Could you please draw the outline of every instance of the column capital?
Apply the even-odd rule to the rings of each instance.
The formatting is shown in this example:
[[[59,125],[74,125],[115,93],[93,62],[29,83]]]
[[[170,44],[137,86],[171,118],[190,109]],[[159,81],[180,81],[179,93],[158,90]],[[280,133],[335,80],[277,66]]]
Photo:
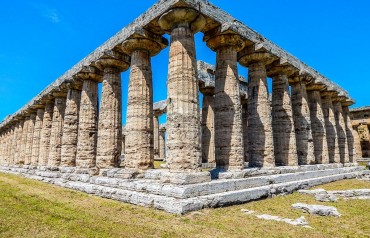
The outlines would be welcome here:
[[[314,80],[312,76],[306,73],[300,73],[296,75],[293,75],[293,76],[289,78],[290,83],[301,83],[308,84],[312,82]]]
[[[328,89],[327,89],[323,91],[321,91],[321,96],[324,97],[329,97],[334,98],[336,97],[338,93],[336,91],[332,90],[331,91],[329,87]]]
[[[158,54],[161,50],[165,48],[167,45],[163,45],[151,39],[145,38],[134,38],[126,40],[122,43],[121,47],[123,52],[131,56],[133,52],[137,50],[143,50],[149,52],[150,56],[154,56]]]
[[[272,55],[272,54],[266,52],[262,52],[256,51],[256,47],[255,45],[251,45],[247,47],[246,47],[241,51],[238,54],[238,60],[240,64],[247,67],[251,64],[259,62],[265,63],[263,64],[268,65],[277,60],[277,57]]]
[[[298,69],[288,64],[281,64],[279,59],[276,61],[266,67],[267,76],[272,78],[273,77],[279,75],[285,75],[289,78],[298,72]]]
[[[159,26],[165,31],[167,32],[171,32],[174,28],[181,27],[188,27],[195,33],[202,30],[205,25],[206,21],[203,15],[199,14],[201,13],[196,10],[191,8],[173,8],[168,11],[161,16],[158,21]]]
[[[319,82],[315,82],[315,79],[314,81],[306,85],[306,90],[309,91],[321,91],[325,89],[326,87],[327,86]]]
[[[98,69],[92,66],[83,66],[81,70],[73,76],[74,79],[87,80],[92,80],[98,82],[102,82],[102,72]]]
[[[105,51],[104,50],[104,54],[93,64],[100,70],[103,71],[107,68],[114,68],[122,72],[122,71],[126,71],[130,65],[130,58],[128,55],[120,53],[115,51],[109,50]]]
[[[230,47],[232,48],[237,52],[241,51],[244,48],[245,44],[243,38],[239,35],[234,33],[229,33],[225,34],[218,34],[210,36],[205,35],[204,40],[209,48],[210,48],[214,51],[224,47]]]

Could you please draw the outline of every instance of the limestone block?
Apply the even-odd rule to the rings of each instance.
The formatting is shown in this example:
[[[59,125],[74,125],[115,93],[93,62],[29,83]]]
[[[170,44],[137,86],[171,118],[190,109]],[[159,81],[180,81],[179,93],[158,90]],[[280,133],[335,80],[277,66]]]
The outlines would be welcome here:
[[[318,215],[323,216],[331,216],[340,217],[341,215],[336,208],[332,206],[314,205],[310,205],[302,203],[296,203],[291,206],[294,208],[299,209],[309,213],[310,214]]]

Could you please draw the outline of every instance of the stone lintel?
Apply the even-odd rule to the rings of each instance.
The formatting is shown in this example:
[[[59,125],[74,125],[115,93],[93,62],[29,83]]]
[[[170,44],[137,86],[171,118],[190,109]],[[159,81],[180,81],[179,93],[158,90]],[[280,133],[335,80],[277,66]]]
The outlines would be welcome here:
[[[172,9],[171,9],[165,13],[159,18],[158,23],[162,30],[166,31],[166,32],[170,33],[174,28],[184,26],[184,27],[188,27],[195,33],[202,30],[205,25],[206,21],[203,15],[199,12],[196,10],[192,8],[174,8]]]

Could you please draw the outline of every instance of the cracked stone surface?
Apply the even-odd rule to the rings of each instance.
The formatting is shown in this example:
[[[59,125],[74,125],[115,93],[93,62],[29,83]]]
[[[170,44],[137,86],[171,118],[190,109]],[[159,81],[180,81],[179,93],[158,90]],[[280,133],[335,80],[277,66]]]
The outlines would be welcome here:
[[[45,111],[44,108],[39,108],[37,110],[35,123],[32,144],[32,152],[31,165],[33,166],[37,166],[39,161],[40,147],[41,132],[43,127],[43,119]]]
[[[329,163],[329,159],[326,132],[324,114],[322,108],[321,98],[320,91],[316,90],[309,90],[308,93],[309,105],[310,109],[311,121],[312,134],[313,138],[315,155],[315,159],[316,163],[320,164],[325,163]]]
[[[272,124],[271,109],[269,99],[266,70],[265,65],[261,62],[252,64],[249,66],[248,75],[249,80],[248,89],[248,137],[254,140],[248,140],[249,143],[248,148],[249,166],[264,167],[274,167],[275,165]]]
[[[62,139],[63,131],[64,117],[66,102],[66,98],[57,96],[55,99],[54,109],[53,114],[51,131],[50,138],[50,145],[48,162],[48,166],[59,166],[61,161],[61,155]]]
[[[79,113],[79,108],[81,95],[81,91],[71,87],[68,91],[64,119],[63,132],[61,152],[61,166],[75,166],[76,162],[78,135]]]
[[[306,89],[306,85],[303,81],[302,83],[292,83],[292,99],[293,115],[296,137],[298,160],[298,165],[304,165],[315,164],[314,145],[312,134],[310,112],[308,102],[307,90]]]
[[[39,160],[38,165],[41,166],[45,166],[48,164],[49,152],[50,138],[52,125],[52,121],[54,106],[54,102],[52,101],[47,101],[45,107],[42,127],[40,141],[40,145]]]
[[[294,122],[293,121],[292,108],[290,95],[289,88],[289,84],[287,75],[282,74],[274,76],[272,82],[272,122],[274,142],[274,146],[275,162],[277,166],[291,166],[298,165],[297,150]]]

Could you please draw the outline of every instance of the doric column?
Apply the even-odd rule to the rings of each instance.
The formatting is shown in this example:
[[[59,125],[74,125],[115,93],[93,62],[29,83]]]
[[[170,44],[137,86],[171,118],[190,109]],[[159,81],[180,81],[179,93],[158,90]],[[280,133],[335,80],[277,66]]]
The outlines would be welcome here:
[[[5,128],[3,128],[5,127],[1,128],[0,135],[0,165],[4,165],[5,161],[4,156],[5,156],[4,149],[5,141],[4,139],[5,135],[6,131],[5,133]]]
[[[39,162],[40,148],[41,133],[43,126],[43,119],[45,111],[43,105],[40,105],[37,109],[35,124],[33,136],[32,145],[32,152],[31,165],[33,166],[37,166]]]
[[[166,156],[165,149],[165,134],[166,130],[165,127],[161,127],[159,130],[159,158],[163,159],[164,161]]]
[[[159,25],[171,35],[170,53],[167,85],[168,93],[168,98],[166,131],[167,161],[168,167],[171,172],[199,172],[201,169],[200,118],[198,91],[198,84],[196,74],[197,69],[194,36],[195,33],[202,29],[205,23],[204,17],[195,10],[186,8],[175,8],[162,15],[159,21]]]
[[[28,112],[27,114],[24,118],[23,124],[22,122],[21,125],[19,133],[19,139],[17,142],[17,150],[15,160],[16,160],[16,164],[20,165],[24,165],[25,163],[25,151],[27,140],[28,130],[28,126],[30,121],[30,117]]]
[[[34,111],[33,110],[30,114],[30,118],[27,129],[27,136],[25,150],[25,165],[30,165],[31,163],[32,155],[32,151],[33,137],[34,129],[36,118],[36,112]]]
[[[355,159],[358,158],[362,158],[362,153],[361,140],[358,132],[358,128],[354,128],[353,131],[354,143],[355,153],[354,157]]]
[[[322,106],[324,115],[325,123],[326,133],[328,148],[329,162],[332,163],[340,163],[340,159],[339,148],[336,126],[334,111],[332,100],[332,97],[335,97],[336,93],[337,92],[331,91],[322,91],[321,94]]]
[[[154,115],[153,120],[153,141],[154,147],[153,145],[154,151],[154,158],[159,157],[159,119],[157,115]]]
[[[215,135],[214,120],[215,122],[214,115],[214,97],[212,93],[206,92],[203,91],[202,115],[201,120],[202,118],[201,127],[202,133],[201,137],[202,157],[202,162],[207,163],[215,163]]]
[[[346,131],[346,127],[342,110],[342,105],[339,97],[335,99],[334,99],[333,103],[335,116],[336,126],[337,133],[339,146],[340,160],[341,163],[349,163],[349,157],[347,139]]]
[[[128,95],[128,100],[126,126],[125,149],[125,168],[144,170],[153,168],[154,156],[153,145],[153,93],[152,80],[151,57],[159,53],[162,48],[161,42],[162,38],[160,37],[156,40],[147,38],[143,36],[139,37],[139,36],[123,42],[122,49],[125,53],[131,56],[131,62],[130,77]]]
[[[342,102],[342,108],[345,125],[345,129],[347,137],[348,149],[349,158],[349,162],[353,163],[356,162],[356,151],[354,137],[354,133],[350,116],[350,114],[348,106],[352,104],[352,102]]]
[[[98,125],[97,153],[96,160],[96,167],[102,169],[117,167],[121,153],[122,115],[122,105],[121,72],[126,70],[129,66],[129,57],[126,55],[112,51],[107,51],[104,56],[99,59],[96,63],[96,66],[103,72],[102,87],[102,96],[100,105]]]
[[[98,83],[102,78],[99,71],[95,68],[91,67],[84,67],[82,71],[77,74],[76,77],[82,79],[83,83],[81,94],[79,113],[78,139],[77,148],[76,163],[76,167],[81,168],[91,168],[95,167],[96,157],[97,136],[98,122]]]
[[[64,92],[53,93],[53,95],[55,98],[53,114],[51,131],[50,140],[50,146],[49,153],[48,166],[52,167],[56,167],[60,165],[61,157],[61,152],[62,138],[64,119],[64,115],[66,103],[66,93]]]
[[[312,134],[311,123],[310,112],[306,87],[307,79],[309,82],[309,79],[303,78],[298,77],[296,82],[292,83],[292,93],[291,100],[292,98],[293,116],[296,135],[298,162],[299,165],[308,165],[315,164],[314,144]]]
[[[237,53],[244,48],[244,41],[239,35],[233,34],[218,34],[212,35],[208,36],[204,36],[208,46],[216,52],[216,67],[215,78],[214,101],[215,129],[215,158],[217,168],[233,170],[240,170],[244,168],[244,154],[243,139],[242,114],[239,85],[239,79],[237,65]]]
[[[309,103],[311,119],[312,134],[314,143],[315,159],[317,164],[324,164],[329,163],[328,147],[327,144],[326,131],[324,115],[322,107],[321,96],[320,91],[325,88],[323,85],[313,83],[307,86]]]
[[[245,162],[249,162],[248,155],[248,104],[247,99],[244,103],[242,100],[242,118],[243,136],[244,156],[244,160]]]
[[[19,121],[15,121],[11,126],[12,129],[11,130],[9,146],[9,165],[13,166],[14,165],[15,165],[14,155],[16,151],[17,139],[18,135],[18,127]]]
[[[275,163],[273,137],[271,110],[271,104],[269,100],[266,67],[265,65],[271,62],[270,55],[266,53],[249,53],[249,46],[246,49],[239,53],[240,64],[248,67],[248,139],[248,151],[249,167],[274,167]]]
[[[81,94],[82,84],[79,80],[75,80],[74,82],[68,85],[68,90],[66,102],[66,107],[64,115],[64,120],[62,141],[61,152],[61,161],[60,165],[63,166],[72,167],[76,165],[77,144],[78,138],[79,111],[80,105]]]
[[[24,163],[24,161],[22,157],[22,151],[23,135],[23,128],[25,127],[25,123],[27,122],[24,117],[20,116],[19,118],[16,127],[17,125],[15,136],[16,138],[14,152],[13,157],[14,165],[20,165]]]
[[[49,97],[46,101],[43,119],[43,123],[41,132],[40,143],[39,160],[38,165],[40,166],[44,166],[48,165],[49,151],[51,130],[52,126],[52,122],[54,106],[54,100],[52,100]]]
[[[275,164],[278,166],[297,166],[298,164],[297,148],[292,108],[288,76],[292,75],[295,71],[287,66],[283,66],[275,63],[269,67],[268,76],[272,78],[272,122],[274,145]]]

